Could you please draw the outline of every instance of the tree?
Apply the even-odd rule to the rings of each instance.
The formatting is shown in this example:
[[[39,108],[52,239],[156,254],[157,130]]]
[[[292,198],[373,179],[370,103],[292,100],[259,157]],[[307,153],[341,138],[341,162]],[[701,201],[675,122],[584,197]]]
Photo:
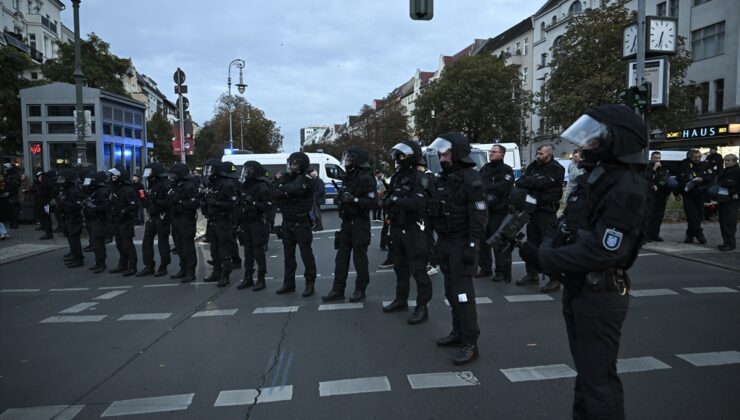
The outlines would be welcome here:
[[[276,153],[282,146],[283,137],[275,122],[266,117],[264,111],[251,105],[241,96],[222,94],[217,101],[214,117],[210,120],[216,139],[225,146],[228,145],[229,135],[229,115],[230,109],[232,114],[232,132],[234,148],[241,148],[241,134],[243,134],[244,148],[256,153]],[[240,117],[243,117],[243,130],[240,126]]]
[[[153,143],[153,159],[168,167],[179,160],[178,156],[173,154],[172,150],[173,127],[161,109],[152,116],[151,120],[147,122],[147,140]]]
[[[506,65],[506,56],[479,55],[463,58],[445,68],[440,78],[430,83],[416,100],[413,115],[415,122],[417,135],[422,139],[431,140],[438,134],[450,131],[461,131],[467,136],[471,143],[486,142],[496,139],[518,142],[524,118],[529,114],[530,93],[523,89],[517,65]],[[432,122],[432,110],[436,115]]]
[[[103,89],[116,94],[127,96],[122,80],[131,67],[130,60],[119,58],[110,52],[109,45],[93,33],[88,35],[88,40],[81,40],[81,64],[84,75],[84,84],[89,87]],[[42,71],[46,79],[51,82],[63,82],[74,84],[75,80],[73,76],[75,59],[73,43],[58,43],[58,58],[47,60],[42,66]]]
[[[0,78],[0,154],[7,155],[20,155],[22,150],[22,133],[20,100],[18,96],[20,90],[31,85],[23,76],[24,71],[30,68],[32,64],[28,55],[17,51],[14,47],[6,46],[0,49],[0,61],[1,65]]]
[[[625,89],[627,66],[621,59],[622,28],[635,19],[623,5],[610,7],[592,9],[581,15],[572,18],[566,33],[557,40],[550,66],[551,70],[538,101],[541,116],[545,118],[548,126],[555,132],[569,125],[591,106],[610,103],[621,103],[620,95]],[[691,60],[683,39],[679,37],[679,53],[670,60],[671,79],[669,110],[653,110],[653,124],[664,129],[668,126],[682,126],[681,122],[691,119],[695,112],[693,105],[696,87],[684,84],[683,80]]]

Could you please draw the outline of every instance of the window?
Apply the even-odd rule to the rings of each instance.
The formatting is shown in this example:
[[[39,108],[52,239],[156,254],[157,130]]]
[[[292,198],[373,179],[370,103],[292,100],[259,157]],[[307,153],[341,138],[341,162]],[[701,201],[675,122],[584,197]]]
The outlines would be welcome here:
[[[75,109],[75,105],[47,105],[47,117],[73,117]]]
[[[662,2],[658,4],[657,3],[656,11],[656,15],[659,16],[666,16],[667,9],[666,8],[667,6],[665,1]]]
[[[669,16],[672,17],[678,17],[679,11],[679,0],[668,0],[669,2]]]
[[[76,134],[75,126],[74,122],[47,122],[47,133],[51,135],[52,134]]]
[[[140,140],[142,139],[142,130],[140,129],[134,129],[134,138]]]
[[[112,108],[109,106],[103,106],[103,118],[106,119],[112,119]]]
[[[540,40],[545,39],[546,26],[545,22],[542,22],[540,26]]]
[[[130,111],[125,111],[125,121],[123,122],[129,123],[133,123],[133,113]]]
[[[329,178],[336,179],[340,180],[344,178],[345,174],[343,169],[337,165],[331,164],[326,164],[325,167],[326,173]]]
[[[725,22],[721,22],[696,30],[692,32],[692,49],[694,62],[719,55],[724,54],[725,34]]]
[[[112,125],[109,123],[103,123],[103,134],[107,135],[111,135],[112,133]]]
[[[563,35],[559,36],[553,41],[552,50],[553,56],[554,56],[559,53],[558,52],[559,46],[562,36]]]
[[[136,113],[134,113],[134,123],[137,125],[143,125],[143,114],[138,112]]]
[[[29,122],[29,134],[42,134],[42,123],[40,122]]]
[[[546,65],[547,57],[547,53],[542,53],[541,56],[540,64],[540,68],[545,67]]]
[[[518,42],[517,41],[515,51],[515,55],[522,55],[521,44],[522,43]]]
[[[129,138],[133,138],[133,129],[129,127],[125,127],[124,130],[124,137]]]
[[[693,3],[694,6],[698,6],[709,2],[712,0],[694,0]]]
[[[21,0],[13,0],[13,6],[16,10],[20,10],[19,7],[20,9],[19,1]]]
[[[113,111],[113,119],[114,121],[123,122],[123,110],[119,108],[114,108]]]
[[[700,111],[703,114],[708,112],[709,108],[709,82],[704,82],[700,84],[700,98],[701,102]]]
[[[581,14],[582,12],[582,6],[580,2],[581,1],[574,1],[569,8],[568,15],[574,15]]]
[[[103,153],[102,170],[106,170],[112,167],[112,160],[111,150],[113,145],[110,143],[104,143],[103,146]]]
[[[31,117],[41,117],[41,106],[39,105],[29,105],[28,108],[28,116]]]
[[[31,48],[36,49],[36,34],[29,34],[29,41]]]
[[[714,81],[715,89],[715,112],[719,112],[723,111],[724,93],[724,79],[719,79]]]
[[[523,55],[525,55],[526,56],[528,52],[528,38],[525,38],[523,44]]]
[[[76,162],[77,156],[76,146],[75,142],[65,142],[63,143],[50,143],[49,146],[50,153],[49,155],[51,167],[66,166]],[[86,142],[86,158],[88,162],[96,163],[96,146],[94,142]]]
[[[523,84],[527,84],[528,82],[528,67],[523,67],[522,72],[522,78]]]
[[[544,118],[540,118],[539,121],[539,125],[538,134],[544,134],[546,129],[546,121]]]
[[[94,117],[95,115],[95,109],[94,105],[89,104],[87,105],[83,105],[83,110],[86,111],[90,111],[91,116]]]
[[[34,80],[38,80],[38,73],[36,72],[31,72],[31,79]]]
[[[114,125],[113,128],[113,135],[115,136],[122,137],[123,135],[123,130],[122,126],[118,125]]]

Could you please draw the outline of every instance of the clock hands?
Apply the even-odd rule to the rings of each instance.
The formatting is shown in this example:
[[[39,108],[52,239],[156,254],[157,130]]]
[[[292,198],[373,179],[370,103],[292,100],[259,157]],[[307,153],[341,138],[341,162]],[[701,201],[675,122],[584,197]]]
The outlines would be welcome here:
[[[658,42],[657,48],[661,48],[662,44],[663,32],[661,32]]]

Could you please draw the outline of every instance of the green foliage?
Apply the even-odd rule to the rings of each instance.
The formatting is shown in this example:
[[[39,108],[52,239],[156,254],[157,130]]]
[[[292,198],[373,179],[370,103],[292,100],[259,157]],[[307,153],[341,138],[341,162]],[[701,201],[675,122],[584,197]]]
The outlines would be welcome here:
[[[7,155],[20,155],[22,150],[22,135],[20,99],[18,98],[19,90],[30,86],[29,81],[23,78],[23,72],[31,67],[32,63],[29,57],[10,46],[0,47],[0,154]]]
[[[440,78],[430,83],[416,100],[413,115],[415,122],[417,135],[428,142],[438,134],[451,131],[461,131],[468,137],[471,143],[486,142],[497,139],[520,142],[522,123],[529,113],[530,93],[522,88],[518,66],[506,64],[505,57],[496,57],[492,55],[480,55],[469,57],[465,57],[445,68]],[[433,109],[436,114],[433,122],[431,115]]]
[[[174,155],[172,151],[173,125],[168,120],[162,110],[158,110],[147,123],[147,137],[148,141],[153,143],[154,146],[152,151],[153,159],[161,163],[167,167],[179,160],[178,156]]]
[[[122,80],[131,66],[130,60],[119,58],[110,52],[110,45],[93,33],[88,35],[88,40],[81,40],[81,64],[84,75],[84,84],[89,87],[103,89],[120,95],[129,96],[124,88]],[[43,64],[42,69],[45,78],[51,82],[64,82],[74,84],[74,43],[58,43],[58,58],[48,60]]]

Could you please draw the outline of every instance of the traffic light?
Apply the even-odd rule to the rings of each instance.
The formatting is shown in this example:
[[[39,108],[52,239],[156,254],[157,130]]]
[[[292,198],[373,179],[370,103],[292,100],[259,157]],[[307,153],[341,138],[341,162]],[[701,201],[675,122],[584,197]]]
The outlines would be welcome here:
[[[416,20],[431,20],[433,17],[433,0],[410,0],[410,6],[409,11],[411,19]]]
[[[620,95],[621,98],[628,107],[635,109],[639,109],[645,112],[649,112],[651,103],[650,83],[645,83],[638,86],[631,86]]]

